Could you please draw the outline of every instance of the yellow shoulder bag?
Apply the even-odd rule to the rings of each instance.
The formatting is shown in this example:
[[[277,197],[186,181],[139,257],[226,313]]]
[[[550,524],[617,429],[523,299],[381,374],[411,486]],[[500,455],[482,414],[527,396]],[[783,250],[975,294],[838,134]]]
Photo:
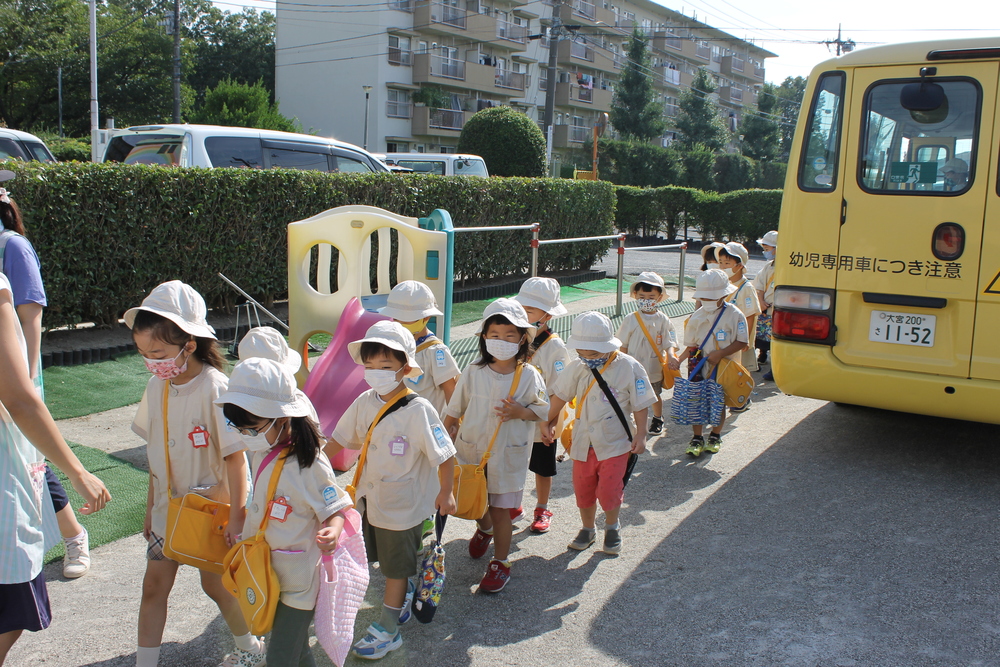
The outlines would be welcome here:
[[[226,539],[225,532],[229,519],[230,505],[213,500],[199,494],[190,492],[178,497],[173,496],[169,450],[168,406],[169,382],[163,389],[164,448],[165,453],[168,500],[168,518],[162,551],[167,558],[218,574],[223,573],[223,561],[229,549]]]
[[[673,387],[675,378],[680,376],[680,369],[675,370],[669,369],[668,358],[667,350],[659,350],[643,321],[639,311],[635,311],[636,318],[641,329],[655,354],[659,356],[663,379],[663,389],[669,389]]]
[[[356,503],[356,491],[366,460],[367,453],[371,440],[374,429],[380,422],[384,416],[390,412],[405,399],[410,400],[406,398],[416,393],[407,388],[399,394],[391,401],[385,403],[377,413],[367,432],[360,454],[352,483],[345,488],[350,496],[352,503]]]
[[[459,464],[455,466],[453,493],[457,506],[457,510],[453,515],[458,518],[473,520],[478,520],[484,515],[487,507],[487,482],[485,474],[485,468],[491,456],[491,452],[503,421],[498,421],[488,446],[479,464]],[[513,378],[508,398],[513,398],[517,389],[524,364],[518,363]]]
[[[271,549],[265,537],[265,531],[269,520],[278,482],[285,462],[285,456],[279,456],[271,476],[267,491],[265,513],[255,537],[242,540],[232,547],[225,557],[222,584],[237,600],[245,620],[254,635],[262,635],[270,631],[280,596],[280,583],[271,563]],[[272,458],[283,452],[285,448],[274,448],[263,461],[259,470],[263,470]]]
[[[750,373],[743,365],[738,362],[724,357],[717,365],[716,382],[722,386],[725,396],[725,405],[733,408],[743,408],[750,399],[755,383]],[[717,337],[715,343],[716,349],[720,349]]]
[[[589,393],[596,382],[596,378],[593,378],[581,397],[575,398],[571,401],[570,405],[575,405],[575,419],[566,423],[560,437],[560,441],[567,453],[571,453],[572,441],[572,433],[574,425],[581,417],[584,402]],[[617,355],[617,352],[613,352],[600,370],[602,374],[608,367]]]

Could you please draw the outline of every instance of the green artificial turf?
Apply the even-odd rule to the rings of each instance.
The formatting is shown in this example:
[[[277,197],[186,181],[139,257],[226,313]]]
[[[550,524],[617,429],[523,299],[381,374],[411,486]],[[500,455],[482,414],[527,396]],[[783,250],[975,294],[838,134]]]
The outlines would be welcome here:
[[[117,355],[111,360],[94,364],[74,366],[56,366],[45,369],[43,374],[46,403],[55,420],[82,416],[134,404],[140,400],[150,375],[139,355],[135,354]]]

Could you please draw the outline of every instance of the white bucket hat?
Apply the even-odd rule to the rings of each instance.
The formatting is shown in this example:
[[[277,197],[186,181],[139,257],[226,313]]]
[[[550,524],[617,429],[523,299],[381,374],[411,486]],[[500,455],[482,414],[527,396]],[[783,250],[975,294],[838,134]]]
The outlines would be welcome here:
[[[725,246],[725,244],[718,242],[713,242],[708,244],[703,245],[700,251],[703,263],[707,263],[707,255],[710,249],[712,251],[713,257],[716,257],[716,249],[721,248]]]
[[[696,286],[693,298],[697,299],[716,300],[724,297],[736,291],[737,287],[729,282],[729,279],[723,271],[718,269],[710,269],[698,276],[696,280]]]
[[[181,330],[195,337],[216,339],[215,330],[207,322],[207,308],[203,297],[193,288],[177,279],[160,284],[154,288],[139,307],[132,308],[125,312],[124,319],[129,328],[133,327],[136,316],[139,311],[147,311],[163,317],[175,323]]]
[[[557,317],[567,314],[567,308],[561,303],[559,282],[553,279],[541,277],[532,277],[525,281],[514,299],[523,306],[538,308],[553,317]]]
[[[230,404],[237,405],[253,415],[264,418],[297,417],[306,417],[312,415],[312,406],[308,398],[297,386],[294,376],[288,367],[271,359],[261,358],[250,358],[238,362],[232,371],[227,390],[212,402],[217,405]]]
[[[390,348],[404,353],[407,359],[406,364],[410,366],[412,370],[405,376],[412,378],[420,377],[423,373],[415,359],[416,347],[414,337],[400,323],[393,321],[379,321],[372,325],[365,334],[365,338],[348,344],[348,350],[353,360],[359,365],[363,365],[364,361],[361,357],[361,345],[366,342],[378,343]]]
[[[570,337],[566,343],[568,347],[575,349],[593,350],[597,352],[612,352],[620,348],[622,342],[615,336],[612,324],[608,317],[595,311],[588,311],[577,316],[573,322]]]
[[[767,232],[763,237],[757,240],[757,244],[762,245],[766,245],[776,247],[778,239],[778,232],[773,230]]]
[[[238,355],[241,361],[251,358],[261,358],[270,359],[284,365],[294,374],[300,369],[302,360],[300,354],[290,349],[284,337],[274,327],[256,327],[249,330],[240,342],[238,348]]]
[[[386,306],[379,310],[381,315],[403,322],[413,322],[433,316],[443,316],[443,312],[438,309],[434,294],[428,286],[418,281],[408,280],[397,284],[389,293]]]
[[[741,243],[735,242],[727,242],[724,247],[725,251],[729,254],[738,257],[743,265],[746,266],[749,258],[749,254],[746,248]]]
[[[537,328],[532,326],[522,305],[517,300],[506,298],[500,298],[487,305],[484,310],[483,317],[476,334],[482,336],[484,333],[483,328],[485,321],[494,315],[501,315],[513,325],[519,328],[523,328],[527,329],[527,335],[529,342],[533,340],[537,332]]]
[[[639,284],[644,284],[660,288],[662,297],[665,293],[665,284],[663,279],[658,273],[646,271],[640,273],[636,280],[632,285],[630,289],[630,295],[634,297]]]

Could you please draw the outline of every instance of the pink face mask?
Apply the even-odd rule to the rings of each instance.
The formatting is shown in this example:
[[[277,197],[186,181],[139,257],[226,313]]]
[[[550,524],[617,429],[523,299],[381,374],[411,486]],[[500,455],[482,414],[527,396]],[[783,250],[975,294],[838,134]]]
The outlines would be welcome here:
[[[177,377],[182,374],[187,370],[188,364],[187,359],[182,366],[177,366],[176,361],[184,352],[183,347],[180,353],[172,359],[150,359],[143,357],[146,366],[149,371],[160,379],[168,381]]]

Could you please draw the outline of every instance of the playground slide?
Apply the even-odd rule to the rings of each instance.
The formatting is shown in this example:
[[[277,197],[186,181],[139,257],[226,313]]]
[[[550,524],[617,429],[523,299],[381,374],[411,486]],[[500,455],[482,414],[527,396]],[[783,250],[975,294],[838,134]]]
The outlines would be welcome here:
[[[330,436],[344,412],[359,395],[369,388],[364,379],[364,367],[354,362],[348,350],[348,343],[363,338],[368,328],[377,321],[388,319],[376,313],[366,310],[359,299],[355,297],[348,302],[341,316],[329,345],[311,370],[303,390],[313,403],[320,419],[322,432],[326,436]],[[344,449],[331,462],[334,469],[342,472],[352,467],[358,458],[359,450]]]

